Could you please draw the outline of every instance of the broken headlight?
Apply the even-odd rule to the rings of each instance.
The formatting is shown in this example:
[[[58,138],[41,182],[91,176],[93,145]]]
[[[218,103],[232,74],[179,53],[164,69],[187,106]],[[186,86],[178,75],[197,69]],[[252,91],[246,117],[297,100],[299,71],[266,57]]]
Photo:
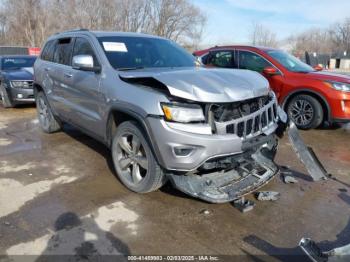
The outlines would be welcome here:
[[[350,84],[348,83],[336,82],[332,81],[328,81],[325,83],[334,89],[340,91],[346,92],[350,92]]]
[[[180,122],[184,123],[195,122],[201,122],[205,120],[204,114],[203,113],[203,109],[198,105],[187,104],[177,103],[162,103],[161,106],[164,113],[165,119],[169,121]]]

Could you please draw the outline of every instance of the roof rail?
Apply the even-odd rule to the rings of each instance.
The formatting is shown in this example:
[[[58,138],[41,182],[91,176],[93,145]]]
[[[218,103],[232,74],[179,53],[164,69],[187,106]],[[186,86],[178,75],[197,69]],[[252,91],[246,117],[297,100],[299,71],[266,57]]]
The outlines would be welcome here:
[[[78,29],[73,29],[61,32],[55,33],[58,34],[72,32],[86,31],[90,31],[88,29],[82,28],[76,28]]]

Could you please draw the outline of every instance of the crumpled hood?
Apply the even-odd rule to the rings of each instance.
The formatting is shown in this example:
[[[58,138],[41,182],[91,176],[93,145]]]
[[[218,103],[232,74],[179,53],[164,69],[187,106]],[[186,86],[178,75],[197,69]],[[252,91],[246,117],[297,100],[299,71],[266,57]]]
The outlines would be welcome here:
[[[193,68],[183,68],[179,69],[149,69],[133,71],[119,72],[120,77],[125,79],[152,78],[156,79],[167,87],[171,95],[182,98],[200,102],[232,102],[244,100],[268,94],[269,86],[268,81],[262,76],[255,72],[247,70],[221,69]]]
[[[20,68],[22,69],[10,70],[3,71],[3,75],[9,80],[33,80],[33,68]]]

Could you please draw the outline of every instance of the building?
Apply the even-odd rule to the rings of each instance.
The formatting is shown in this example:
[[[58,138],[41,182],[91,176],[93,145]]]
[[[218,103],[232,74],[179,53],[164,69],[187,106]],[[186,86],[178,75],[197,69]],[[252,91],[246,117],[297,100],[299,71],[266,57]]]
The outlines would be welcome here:
[[[344,52],[342,53],[338,53],[334,54],[330,60],[329,67],[331,69],[350,70],[350,56],[349,52]]]

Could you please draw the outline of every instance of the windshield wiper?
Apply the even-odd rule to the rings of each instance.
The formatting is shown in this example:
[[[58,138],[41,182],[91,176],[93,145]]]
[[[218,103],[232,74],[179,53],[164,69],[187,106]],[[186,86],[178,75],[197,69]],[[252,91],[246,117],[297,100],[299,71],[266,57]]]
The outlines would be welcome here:
[[[127,71],[136,70],[143,69],[146,67],[140,66],[136,67],[131,67],[117,68],[117,70],[122,71]]]

